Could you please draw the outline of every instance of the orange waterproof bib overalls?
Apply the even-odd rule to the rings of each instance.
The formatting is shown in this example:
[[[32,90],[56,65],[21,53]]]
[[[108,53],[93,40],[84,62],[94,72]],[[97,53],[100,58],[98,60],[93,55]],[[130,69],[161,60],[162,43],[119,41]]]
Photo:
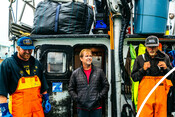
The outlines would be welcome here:
[[[40,80],[37,75],[33,76],[27,77],[22,77],[19,79],[17,88],[15,92],[11,95],[10,96],[10,103],[12,106],[12,110],[10,110],[13,116],[14,117],[44,117],[44,114],[42,106],[42,97],[40,93],[41,84]]]
[[[145,104],[141,112],[139,117],[167,117],[167,95],[169,91],[169,89],[172,85],[172,82],[169,80],[165,79],[156,89],[152,94]],[[159,81],[164,76],[144,76],[139,85],[138,96],[138,110],[146,97],[151,90]]]

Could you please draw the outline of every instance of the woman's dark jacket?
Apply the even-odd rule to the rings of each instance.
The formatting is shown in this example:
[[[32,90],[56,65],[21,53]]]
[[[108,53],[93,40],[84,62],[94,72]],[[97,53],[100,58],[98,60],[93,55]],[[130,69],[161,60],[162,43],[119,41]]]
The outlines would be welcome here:
[[[101,106],[100,104],[100,100],[107,97],[107,95],[109,88],[109,84],[107,79],[102,69],[96,67],[92,65],[92,68],[89,79],[89,85],[87,82],[87,78],[85,74],[82,66],[78,68],[72,73],[69,84],[68,89],[69,93],[73,99],[73,100],[77,102],[77,107],[84,109],[90,110]]]

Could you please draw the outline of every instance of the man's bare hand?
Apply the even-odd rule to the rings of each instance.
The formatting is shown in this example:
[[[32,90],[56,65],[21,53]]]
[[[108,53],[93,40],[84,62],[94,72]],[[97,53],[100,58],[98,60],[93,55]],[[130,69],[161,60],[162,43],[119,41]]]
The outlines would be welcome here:
[[[163,61],[159,61],[158,65],[160,68],[164,68],[164,70],[167,69],[167,66],[165,62]]]
[[[149,68],[150,68],[150,65],[151,67],[149,60],[148,62],[144,62],[144,64],[143,69],[146,70]]]
[[[7,98],[4,96],[0,95],[0,103],[7,103]]]

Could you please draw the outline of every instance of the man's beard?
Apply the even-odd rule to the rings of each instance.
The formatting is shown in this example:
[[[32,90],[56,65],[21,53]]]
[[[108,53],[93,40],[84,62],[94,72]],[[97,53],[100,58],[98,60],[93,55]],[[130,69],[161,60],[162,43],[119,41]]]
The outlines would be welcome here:
[[[19,54],[19,56],[25,60],[28,60],[30,58],[31,54],[29,53],[30,54],[22,53],[24,54]],[[24,56],[28,55],[27,56],[27,57]]]
[[[156,54],[156,52],[151,53],[153,52],[151,52],[148,54],[152,57],[154,57]]]

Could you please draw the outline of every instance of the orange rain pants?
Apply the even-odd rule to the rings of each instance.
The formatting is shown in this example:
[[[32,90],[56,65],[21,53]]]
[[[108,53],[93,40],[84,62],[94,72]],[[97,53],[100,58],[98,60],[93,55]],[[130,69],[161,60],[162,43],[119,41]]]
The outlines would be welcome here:
[[[22,77],[19,79],[17,88],[15,92],[11,95],[10,96],[10,106],[12,106],[12,110],[10,110],[13,116],[14,117],[44,117],[44,114],[42,106],[42,97],[40,93],[41,83],[39,77],[35,75],[36,76],[28,77]]]
[[[145,104],[141,112],[139,117],[167,117],[167,95],[169,91],[169,89],[172,85],[172,82],[169,80],[165,79],[156,89],[152,94]],[[139,85],[138,94],[138,111],[140,107],[144,100],[151,90],[159,81],[164,76],[144,76]]]

